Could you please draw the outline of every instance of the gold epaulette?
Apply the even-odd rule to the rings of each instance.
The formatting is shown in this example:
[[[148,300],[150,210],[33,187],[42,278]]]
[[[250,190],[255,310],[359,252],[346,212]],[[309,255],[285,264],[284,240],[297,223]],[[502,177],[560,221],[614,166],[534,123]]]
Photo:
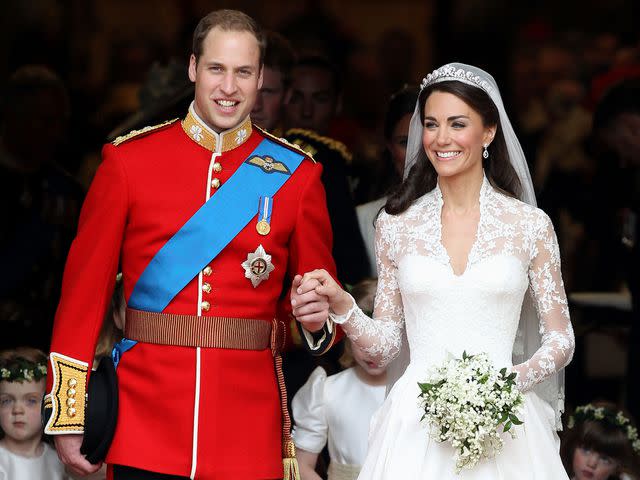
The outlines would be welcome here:
[[[352,162],[353,156],[345,144],[332,138],[320,135],[314,131],[300,128],[290,128],[285,134],[286,136],[298,134],[319,142],[325,145],[331,149],[338,152],[345,160],[348,164]]]
[[[263,129],[253,123],[253,127],[257,129],[261,133],[265,136],[281,144],[286,147],[295,151],[303,154],[315,163],[317,163],[312,154],[306,151],[300,146],[290,142],[284,138],[276,136]]]
[[[53,378],[51,392],[44,397],[44,411],[50,410],[50,414],[44,429],[46,434],[57,434],[80,433],[84,432],[88,363],[77,360],[58,353],[52,352],[50,356],[51,371]]]
[[[156,125],[151,126],[147,126],[141,129],[133,130],[126,134],[118,137],[111,142],[115,146],[119,145],[129,140],[149,133],[167,126],[173,123],[179,119],[175,118],[176,119],[169,120]]]

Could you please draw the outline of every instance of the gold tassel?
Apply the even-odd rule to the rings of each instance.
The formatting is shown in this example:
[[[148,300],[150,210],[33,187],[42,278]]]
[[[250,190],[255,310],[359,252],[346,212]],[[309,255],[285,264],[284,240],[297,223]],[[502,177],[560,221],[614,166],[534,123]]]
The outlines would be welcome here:
[[[295,446],[293,442],[290,437],[284,440],[283,445],[283,455],[284,475],[283,480],[301,480],[299,471],[299,467],[296,456]]]
[[[294,456],[293,458],[283,458],[284,471],[284,475],[283,480],[299,480],[301,479],[297,460]]]

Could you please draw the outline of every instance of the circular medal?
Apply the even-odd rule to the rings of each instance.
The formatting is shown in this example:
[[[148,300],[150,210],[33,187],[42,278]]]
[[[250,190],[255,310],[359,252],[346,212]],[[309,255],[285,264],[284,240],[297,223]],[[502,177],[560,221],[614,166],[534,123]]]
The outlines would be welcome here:
[[[263,258],[257,258],[252,261],[250,265],[250,269],[252,274],[258,277],[262,276],[267,270],[267,265],[268,267],[267,261]]]
[[[262,220],[257,223],[256,228],[257,232],[261,235],[265,235],[269,234],[270,230],[270,225],[266,220]]]

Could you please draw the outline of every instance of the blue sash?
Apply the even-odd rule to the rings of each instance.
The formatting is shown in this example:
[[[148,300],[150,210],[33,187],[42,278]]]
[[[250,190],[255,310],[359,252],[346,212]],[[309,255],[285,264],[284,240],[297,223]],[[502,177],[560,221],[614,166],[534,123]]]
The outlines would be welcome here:
[[[160,313],[171,301],[211,260],[215,258],[256,215],[260,197],[265,196],[273,197],[283,184],[287,181],[303,160],[304,155],[291,150],[268,139],[264,139],[232,176],[173,236],[151,260],[136,283],[128,302],[129,308]]]

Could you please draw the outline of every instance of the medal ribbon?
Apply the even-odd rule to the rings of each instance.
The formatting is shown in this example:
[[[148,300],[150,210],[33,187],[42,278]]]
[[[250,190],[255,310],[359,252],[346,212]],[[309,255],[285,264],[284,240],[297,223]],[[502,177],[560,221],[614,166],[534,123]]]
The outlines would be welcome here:
[[[229,179],[216,192],[167,242],[150,261],[138,280],[128,301],[128,306],[134,309],[155,312],[162,312],[175,296],[208,264],[215,258],[256,215],[255,202],[262,196],[272,199],[301,163],[305,156],[268,139],[264,139]],[[251,160],[255,157],[264,158],[268,156],[287,166],[288,172],[284,173],[265,170]]]
[[[258,218],[258,223],[264,221],[270,225],[273,206],[273,199],[268,196],[261,196],[259,201]]]

